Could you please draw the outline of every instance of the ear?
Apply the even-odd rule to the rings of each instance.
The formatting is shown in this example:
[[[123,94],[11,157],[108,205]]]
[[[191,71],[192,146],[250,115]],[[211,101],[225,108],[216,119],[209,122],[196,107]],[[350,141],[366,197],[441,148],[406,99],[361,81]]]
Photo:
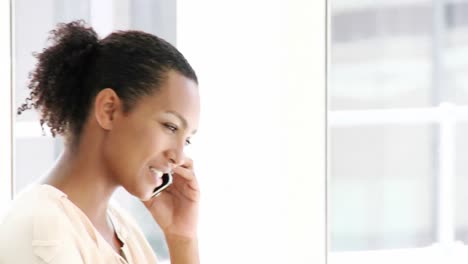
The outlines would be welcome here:
[[[98,93],[95,98],[94,105],[94,114],[98,124],[105,130],[112,130],[114,122],[117,112],[121,110],[121,101],[120,99],[113,89],[109,88],[105,88]]]

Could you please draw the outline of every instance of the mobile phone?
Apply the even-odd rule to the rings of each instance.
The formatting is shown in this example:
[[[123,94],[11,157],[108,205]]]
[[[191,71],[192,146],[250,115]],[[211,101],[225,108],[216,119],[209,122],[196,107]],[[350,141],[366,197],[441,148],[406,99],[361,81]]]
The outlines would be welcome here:
[[[172,184],[173,178],[172,173],[164,173],[162,177],[163,183],[159,186],[155,188],[153,192],[152,197],[156,197],[157,196],[164,190]]]

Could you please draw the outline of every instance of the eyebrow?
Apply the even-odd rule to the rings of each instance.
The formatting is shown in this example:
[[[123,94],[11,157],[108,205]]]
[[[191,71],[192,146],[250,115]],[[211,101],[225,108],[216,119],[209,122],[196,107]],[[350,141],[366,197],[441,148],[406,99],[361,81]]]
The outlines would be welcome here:
[[[173,115],[176,117],[182,122],[182,127],[183,125],[184,129],[187,129],[188,125],[187,121],[183,116],[178,113],[174,111],[169,111],[171,110],[165,112],[165,113]],[[192,135],[194,135],[197,131],[196,129],[192,131]]]

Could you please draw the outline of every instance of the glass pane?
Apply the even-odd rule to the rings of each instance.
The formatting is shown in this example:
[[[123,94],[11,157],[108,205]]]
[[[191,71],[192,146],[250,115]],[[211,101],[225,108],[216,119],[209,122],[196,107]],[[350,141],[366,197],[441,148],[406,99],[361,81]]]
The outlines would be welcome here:
[[[451,1],[445,4],[445,16],[446,24],[444,47],[443,51],[446,73],[443,85],[447,88],[443,90],[448,101],[454,102],[458,104],[468,104],[468,77],[467,79],[468,64],[468,2],[464,1]]]
[[[36,59],[32,56],[33,52],[40,52],[46,45],[49,31],[53,29],[57,23],[64,22],[68,22],[74,19],[82,18],[86,20],[89,16],[89,1],[69,1],[49,0],[43,1],[20,0],[15,1],[14,18],[14,46],[15,52],[14,56],[15,66],[14,70],[15,84],[14,88],[15,92],[15,99],[14,112],[16,112],[17,107],[21,106],[29,95],[28,82],[28,75],[33,69],[36,63]],[[18,125],[24,122],[32,122],[33,129],[37,128],[39,132],[23,131],[28,130],[32,127],[28,126],[17,125],[17,129],[15,136],[16,151],[15,164],[15,191],[18,192],[28,184],[43,174],[51,165],[62,149],[61,140],[58,138],[54,139],[41,136],[39,121],[39,115],[35,110],[30,110],[16,116],[16,121]]]
[[[330,110],[407,107],[420,107],[429,106],[438,100],[438,94],[432,91],[432,56],[431,52],[432,28],[432,1],[428,0],[394,1],[389,0],[379,1],[359,1],[337,0],[331,2],[331,29],[329,87],[330,101]]]
[[[53,0],[39,1],[23,0],[15,1],[14,26],[14,32],[15,66],[14,70],[15,82],[15,100],[16,106],[20,106],[29,94],[27,87],[28,73],[34,68],[35,60],[32,55],[32,51],[39,51],[44,47],[47,33],[53,26],[55,21],[54,16]],[[37,120],[39,115],[34,111],[26,111],[25,113],[17,117],[16,121],[30,121]]]
[[[467,190],[468,184],[468,136],[468,122],[464,122],[457,125],[456,133],[455,158],[456,156],[455,165],[456,165],[455,170],[455,218],[456,236],[456,240],[461,241],[468,245],[468,212],[467,208],[468,200],[468,194]]]
[[[131,0],[130,12],[131,28],[154,34],[170,42],[171,44],[176,45],[176,1],[146,0]]]
[[[328,220],[331,233],[331,251],[388,249],[427,246],[435,242],[435,222],[434,185],[435,175],[433,150],[435,126],[425,125],[376,125],[374,126],[336,127],[330,129],[330,165],[329,208],[330,216]]]

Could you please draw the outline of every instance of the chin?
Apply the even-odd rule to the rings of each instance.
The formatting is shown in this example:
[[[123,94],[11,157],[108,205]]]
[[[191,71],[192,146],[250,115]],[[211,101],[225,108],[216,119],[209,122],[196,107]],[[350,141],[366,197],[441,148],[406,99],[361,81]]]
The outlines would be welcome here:
[[[146,202],[144,201],[148,201],[152,199],[152,193],[150,193],[144,196],[139,196],[136,198],[141,199],[139,200]]]
[[[151,200],[153,193],[154,192],[149,191],[151,192],[145,191],[147,192],[144,192],[140,195],[137,196],[137,198],[144,202]]]
[[[152,199],[152,189],[144,188],[138,188],[135,190],[128,190],[127,188],[127,192],[128,192],[133,196],[137,198],[142,201],[148,201]]]

